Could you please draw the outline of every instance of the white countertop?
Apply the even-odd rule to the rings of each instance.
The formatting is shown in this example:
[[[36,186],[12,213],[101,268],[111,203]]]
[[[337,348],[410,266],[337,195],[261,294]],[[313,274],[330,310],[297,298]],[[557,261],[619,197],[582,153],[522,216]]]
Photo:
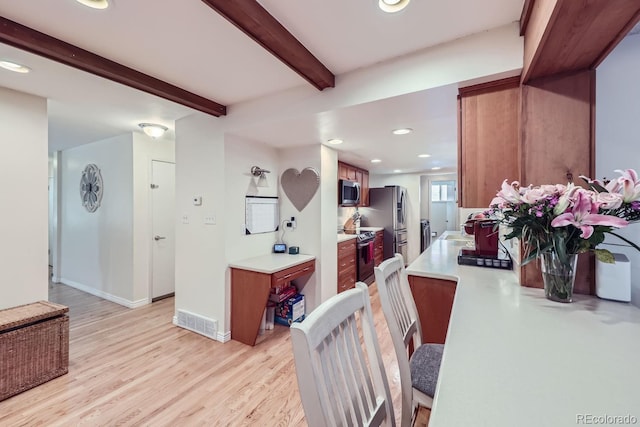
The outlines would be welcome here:
[[[357,235],[353,234],[338,233],[337,236],[337,242],[340,243],[348,240],[355,239],[356,239]]]
[[[230,267],[235,268],[263,273],[271,274],[297,265],[309,261],[314,260],[315,256],[311,255],[301,254],[296,255],[271,253],[266,255],[234,261],[229,264]]]
[[[564,426],[587,424],[588,416],[634,416],[640,424],[640,309],[626,303],[606,301],[591,296],[577,295],[569,305],[546,300],[543,290],[519,286],[513,272],[480,267],[457,265],[457,253],[465,242],[445,240],[446,233],[406,269],[410,275],[458,280],[434,404],[429,423],[430,427],[458,426],[519,427]]]
[[[336,235],[338,236],[337,241],[339,243],[352,239],[356,238],[357,234],[349,234],[340,232]],[[360,227],[360,232],[366,231],[370,231],[375,232],[384,230],[384,228],[382,227]]]
[[[370,231],[375,232],[384,230],[384,228],[382,227],[360,227],[360,230],[363,231]]]

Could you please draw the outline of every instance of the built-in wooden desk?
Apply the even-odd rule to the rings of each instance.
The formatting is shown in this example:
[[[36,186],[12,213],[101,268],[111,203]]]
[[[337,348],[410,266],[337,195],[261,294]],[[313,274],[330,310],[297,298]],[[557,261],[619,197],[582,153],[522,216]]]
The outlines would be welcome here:
[[[263,313],[267,303],[271,288],[304,276],[312,274],[315,270],[315,257],[311,255],[268,254],[266,255],[237,261],[230,264],[231,272],[231,338],[249,345],[255,345]]]

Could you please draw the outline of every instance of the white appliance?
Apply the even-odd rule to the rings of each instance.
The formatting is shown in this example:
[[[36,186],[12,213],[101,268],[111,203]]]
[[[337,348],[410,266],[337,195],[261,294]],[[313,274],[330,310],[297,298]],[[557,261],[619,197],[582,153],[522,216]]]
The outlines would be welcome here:
[[[626,255],[618,253],[613,253],[615,260],[615,264],[604,263],[596,259],[596,295],[601,298],[611,300],[629,302],[631,299],[631,283],[630,262]]]

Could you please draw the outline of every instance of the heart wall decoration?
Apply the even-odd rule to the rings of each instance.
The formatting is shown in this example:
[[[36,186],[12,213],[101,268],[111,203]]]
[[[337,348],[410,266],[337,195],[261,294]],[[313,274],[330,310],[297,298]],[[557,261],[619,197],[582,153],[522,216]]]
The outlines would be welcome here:
[[[291,168],[284,171],[281,177],[281,184],[285,194],[300,213],[305,208],[311,200],[319,187],[320,178],[318,172],[312,168],[306,168],[299,172],[296,168]]]

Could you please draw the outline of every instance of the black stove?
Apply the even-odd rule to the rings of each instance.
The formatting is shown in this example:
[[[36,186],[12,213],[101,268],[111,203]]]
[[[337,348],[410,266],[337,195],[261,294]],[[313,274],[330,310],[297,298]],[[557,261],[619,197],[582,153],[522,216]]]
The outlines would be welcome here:
[[[370,231],[365,231],[357,234],[357,280],[370,284],[374,281],[374,251],[373,242],[375,238],[375,233]]]
[[[367,243],[375,239],[375,232],[369,231],[366,231],[359,233],[356,238],[358,243]]]

